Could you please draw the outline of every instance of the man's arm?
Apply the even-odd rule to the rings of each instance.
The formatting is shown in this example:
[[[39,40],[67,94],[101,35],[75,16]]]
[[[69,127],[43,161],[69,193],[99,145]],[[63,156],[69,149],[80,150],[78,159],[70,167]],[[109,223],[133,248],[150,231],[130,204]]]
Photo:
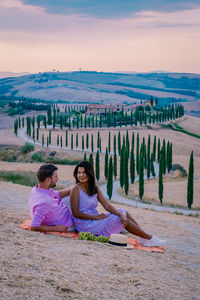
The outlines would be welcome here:
[[[46,225],[41,225],[37,227],[31,226],[31,231],[47,232],[66,232],[68,229],[69,228],[63,225],[48,226]]]
[[[64,189],[59,191],[60,197],[61,198],[63,198],[70,195],[71,191],[71,189],[67,188],[68,189]]]

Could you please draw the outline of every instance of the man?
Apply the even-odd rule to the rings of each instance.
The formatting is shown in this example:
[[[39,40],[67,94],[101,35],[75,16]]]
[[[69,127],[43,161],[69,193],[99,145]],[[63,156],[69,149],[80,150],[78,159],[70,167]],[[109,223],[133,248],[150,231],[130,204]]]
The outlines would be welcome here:
[[[47,231],[56,232],[63,232],[67,231],[69,227],[73,225],[72,215],[66,204],[61,201],[61,199],[69,195],[71,191],[70,189],[66,189],[58,191],[51,190],[55,187],[58,180],[58,169],[55,165],[51,164],[45,164],[40,167],[37,173],[37,177],[39,182],[32,190],[29,196],[29,209],[31,220],[31,231],[49,232]]]

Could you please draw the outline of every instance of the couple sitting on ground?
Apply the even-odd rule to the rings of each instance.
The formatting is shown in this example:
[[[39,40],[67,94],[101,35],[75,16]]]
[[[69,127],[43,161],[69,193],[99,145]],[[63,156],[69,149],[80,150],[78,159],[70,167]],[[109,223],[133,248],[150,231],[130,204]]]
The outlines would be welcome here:
[[[129,232],[139,237],[139,242],[145,246],[158,246],[162,245],[166,242],[161,240],[156,236],[149,234],[142,230],[138,224],[128,212],[123,208],[118,210],[104,197],[100,189],[96,186],[94,172],[93,168],[88,161],[82,161],[75,167],[74,174],[76,181],[76,185],[71,189],[67,189],[56,191],[51,189],[55,187],[58,180],[58,174],[56,165],[48,164],[42,165],[37,172],[37,176],[39,183],[32,190],[29,197],[29,205],[31,220],[31,230],[43,232],[65,232],[71,229],[70,227],[74,226],[78,232],[90,232],[96,236],[101,235],[108,237],[114,233],[120,233],[124,228]],[[108,213],[103,213],[99,214],[97,210],[98,203],[99,201]],[[61,199],[70,195],[71,208],[63,201]]]

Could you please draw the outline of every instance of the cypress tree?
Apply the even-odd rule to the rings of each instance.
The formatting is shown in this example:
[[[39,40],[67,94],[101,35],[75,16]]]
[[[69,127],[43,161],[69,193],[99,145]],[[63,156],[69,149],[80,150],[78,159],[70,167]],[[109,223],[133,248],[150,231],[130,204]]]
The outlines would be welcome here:
[[[82,160],[86,161],[87,160],[87,156],[85,151],[84,155],[84,159]]]
[[[104,175],[107,180],[108,174],[108,150],[106,146],[105,160],[104,171]]]
[[[109,200],[111,199],[113,190],[113,169],[112,156],[110,156],[109,161],[108,173],[107,184],[107,194],[109,198]]]
[[[65,143],[66,149],[68,146],[68,131],[66,130]]]
[[[99,148],[101,154],[101,136],[100,138],[100,147]]]
[[[35,115],[33,115],[32,120],[32,127],[34,131],[35,128]],[[20,121],[19,123],[19,129],[20,127]],[[45,126],[45,128],[46,128],[46,127]]]
[[[122,147],[126,148],[124,147],[126,147],[125,136],[123,134],[123,140]]]
[[[17,135],[18,127],[18,120],[15,120],[14,123],[14,131],[15,135]],[[28,130],[27,129],[27,131],[28,131]]]
[[[76,148],[78,148],[78,131],[76,134]]]
[[[145,139],[143,136],[143,152],[144,166],[145,170],[147,167],[147,157],[146,148]]]
[[[120,156],[121,150],[121,135],[119,130],[118,135],[118,153]]]
[[[96,179],[99,180],[100,178],[100,164],[99,155],[99,151],[97,151],[96,156]]]
[[[47,134],[47,149],[49,146],[49,139]]]
[[[130,155],[130,179],[132,184],[134,183],[135,179],[135,163],[134,152],[134,148],[132,147]]]
[[[57,135],[57,146],[59,146],[59,135]]]
[[[114,135],[113,146],[113,152],[116,152],[116,135]]]
[[[155,162],[156,154],[156,136],[154,136],[153,150],[153,159]]]
[[[121,149],[120,160],[120,185],[123,190],[124,184],[124,153],[125,149],[123,145]]]
[[[129,159],[130,145],[129,138],[128,129],[126,132],[126,146],[128,157]]]
[[[60,141],[60,145],[62,149],[63,146],[62,139],[62,135],[61,134]]]
[[[33,128],[33,139],[35,143],[35,130]]]
[[[100,132],[98,130],[97,139],[97,149],[101,148],[100,147]]]
[[[39,114],[36,118],[37,124],[37,128],[41,128],[40,127],[41,116]]]
[[[139,196],[141,200],[142,200],[142,199],[144,192],[144,165],[143,150],[143,144],[141,144],[140,153],[139,168]]]
[[[97,129],[98,126],[98,121],[97,116],[96,114],[95,121],[95,125]]]
[[[84,152],[84,135],[82,135],[82,149]]]
[[[192,151],[190,156],[189,167],[188,174],[187,191],[187,199],[188,207],[190,210],[193,203],[193,187],[194,181],[193,183],[194,172],[194,168],[193,155],[193,151]]]
[[[94,113],[92,116],[92,126],[94,129]]]
[[[150,150],[150,146],[151,142],[150,138],[150,134],[149,133],[148,139],[147,154],[147,177],[149,181],[151,167],[151,163]]]
[[[39,128],[37,128],[37,140],[39,140]]]
[[[87,132],[86,137],[86,147],[88,150],[89,144],[89,136]]]
[[[52,118],[51,111],[51,107],[52,106],[48,105],[47,116],[47,121],[48,125],[51,125],[52,123]]]
[[[162,162],[163,166],[162,164],[163,168],[163,174],[167,173],[166,172],[166,145],[165,147],[166,143],[165,145],[165,139],[163,139],[162,154]]]
[[[81,129],[83,126],[83,115],[81,113]]]
[[[152,152],[151,157],[150,167],[152,176],[155,178],[155,174],[154,163],[154,156]]]
[[[43,116],[43,123],[46,130],[47,124],[46,116]]]
[[[89,161],[93,168],[94,168],[93,154],[91,152],[89,156]]]
[[[135,141],[134,132],[132,132],[132,140],[131,147],[133,150],[134,153],[134,147]]]
[[[166,157],[167,155],[166,160],[166,166],[169,173],[170,156],[170,145],[168,140],[167,145]]]
[[[170,143],[169,150],[169,173],[172,168],[172,143]]]
[[[160,138],[158,139],[157,152],[157,159],[159,163],[160,155]]]
[[[49,130],[49,137],[48,141],[51,146],[51,130]]]
[[[71,133],[71,148],[73,151],[73,133]]]
[[[124,186],[125,194],[128,195],[129,186],[129,182],[128,169],[128,150],[126,146],[125,150],[124,161]]]
[[[162,205],[163,193],[163,156],[161,151],[159,161],[159,186],[158,193],[160,202]]]
[[[91,142],[91,151],[94,152],[94,144],[93,135],[92,133]]]
[[[44,134],[42,134],[42,145],[44,148]]]
[[[79,115],[77,115],[77,130],[79,127]]]
[[[117,174],[117,158],[116,149],[114,149],[113,165],[113,173],[116,180]]]
[[[111,148],[111,134],[109,130],[108,143],[108,151],[110,154]]]
[[[139,152],[139,135],[137,132],[137,138],[136,153],[136,166],[137,174],[139,174],[139,159],[140,161]]]
[[[53,114],[53,129],[55,129],[56,123],[56,110],[54,105]]]

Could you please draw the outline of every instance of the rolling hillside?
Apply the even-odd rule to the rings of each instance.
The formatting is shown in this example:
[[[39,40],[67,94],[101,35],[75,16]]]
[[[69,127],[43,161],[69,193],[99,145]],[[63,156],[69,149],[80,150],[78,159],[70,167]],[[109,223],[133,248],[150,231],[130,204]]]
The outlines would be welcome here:
[[[78,72],[54,72],[33,74],[16,77],[11,77],[0,79],[0,96],[9,96],[35,98],[46,100],[57,101],[59,100],[74,103],[80,102],[85,103],[122,103],[136,103],[146,99],[150,99],[151,96],[158,98],[160,103],[164,105],[170,102],[185,102],[194,103],[200,98],[200,75],[196,74],[162,73],[110,73],[86,71]]]

